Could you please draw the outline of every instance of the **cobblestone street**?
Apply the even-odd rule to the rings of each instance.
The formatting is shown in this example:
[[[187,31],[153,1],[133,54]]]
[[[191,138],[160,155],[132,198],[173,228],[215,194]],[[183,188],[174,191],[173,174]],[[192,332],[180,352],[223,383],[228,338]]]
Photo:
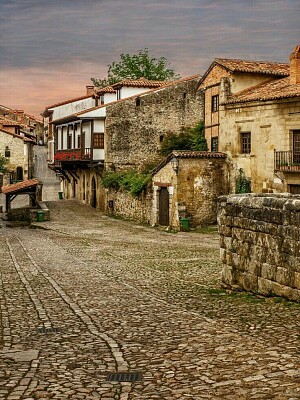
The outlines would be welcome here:
[[[299,305],[249,295],[228,293],[218,289],[220,269],[217,233],[170,233],[105,216],[91,208],[72,200],[49,203],[53,221],[34,224],[45,229],[23,229],[3,227],[0,231],[1,245],[1,288],[0,295],[2,334],[0,338],[1,349],[0,368],[0,397],[8,400],[27,399],[170,399],[300,399],[300,367]],[[107,372],[132,371],[142,373],[142,382],[107,382]]]

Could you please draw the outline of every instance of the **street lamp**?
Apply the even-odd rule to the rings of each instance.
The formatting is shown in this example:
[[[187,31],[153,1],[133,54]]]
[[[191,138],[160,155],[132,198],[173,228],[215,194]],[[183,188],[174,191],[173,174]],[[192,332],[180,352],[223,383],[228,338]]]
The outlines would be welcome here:
[[[176,174],[178,173],[179,166],[179,162],[177,158],[175,157],[173,157],[170,162],[173,169]]]

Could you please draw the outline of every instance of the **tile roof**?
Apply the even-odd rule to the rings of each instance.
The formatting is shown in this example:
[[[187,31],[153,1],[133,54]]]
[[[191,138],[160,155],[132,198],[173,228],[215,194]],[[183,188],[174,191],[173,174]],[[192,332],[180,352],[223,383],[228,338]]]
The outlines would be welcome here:
[[[97,89],[97,87],[95,90],[97,94],[108,93],[116,93],[116,90],[111,86],[107,86],[102,88]]]
[[[264,61],[257,61],[234,59],[228,59],[216,58],[215,61],[218,64],[224,67],[232,72],[255,73],[271,75],[282,76],[289,76],[289,64],[285,63],[270,62]]]
[[[17,192],[23,189],[24,189],[36,186],[42,183],[37,179],[29,179],[31,180],[27,180],[13,184],[4,186],[1,189],[2,193],[7,194]]]
[[[178,158],[186,158],[190,159],[191,158],[212,159],[217,158],[226,159],[227,157],[228,156],[224,153],[218,152],[200,151],[182,150],[174,150],[153,170],[152,175],[156,174],[159,170],[165,166],[171,159],[175,157]]]
[[[287,98],[296,98],[300,97],[300,84],[290,84],[290,78],[288,77],[286,78],[278,79],[274,80],[249,88],[230,96],[224,104],[230,104],[247,102],[256,101],[264,101],[280,99]]]
[[[135,79],[137,80],[127,79],[123,80],[112,85],[112,87],[126,86],[139,87],[144,87],[155,88],[163,86],[171,82],[165,81],[149,80],[145,78],[141,77],[143,78]]]

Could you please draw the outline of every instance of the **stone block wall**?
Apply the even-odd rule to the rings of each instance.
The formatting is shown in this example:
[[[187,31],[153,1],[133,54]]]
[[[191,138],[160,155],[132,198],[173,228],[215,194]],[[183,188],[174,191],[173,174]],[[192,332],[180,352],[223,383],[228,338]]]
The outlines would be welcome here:
[[[105,158],[107,165],[113,165],[117,169],[139,168],[148,163],[154,163],[158,164],[161,160],[160,150],[163,139],[168,133],[179,133],[183,127],[195,127],[203,118],[203,93],[197,90],[198,78],[184,80],[156,91],[129,98],[111,105],[106,109],[105,140],[105,147],[106,151]]]
[[[300,302],[300,196],[285,194],[248,194],[242,195],[221,196],[218,203],[219,207],[218,219],[219,223],[221,259],[223,263],[222,282],[226,287],[239,288],[264,295],[276,295]]]
[[[141,194],[139,197],[134,197],[129,193],[120,190],[118,191],[110,189],[106,191],[106,214],[111,215],[118,216],[127,219],[131,219],[140,222],[148,224],[151,222],[152,204],[152,190],[148,189],[146,193]]]

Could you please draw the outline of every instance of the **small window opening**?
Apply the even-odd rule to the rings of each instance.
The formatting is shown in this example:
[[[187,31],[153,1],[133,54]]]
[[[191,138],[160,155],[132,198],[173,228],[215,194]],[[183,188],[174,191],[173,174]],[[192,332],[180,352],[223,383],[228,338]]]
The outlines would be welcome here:
[[[162,143],[164,139],[164,135],[160,135],[159,139],[160,141],[160,143]]]
[[[136,100],[136,105],[137,107],[141,105],[141,100],[142,99],[138,98]]]

